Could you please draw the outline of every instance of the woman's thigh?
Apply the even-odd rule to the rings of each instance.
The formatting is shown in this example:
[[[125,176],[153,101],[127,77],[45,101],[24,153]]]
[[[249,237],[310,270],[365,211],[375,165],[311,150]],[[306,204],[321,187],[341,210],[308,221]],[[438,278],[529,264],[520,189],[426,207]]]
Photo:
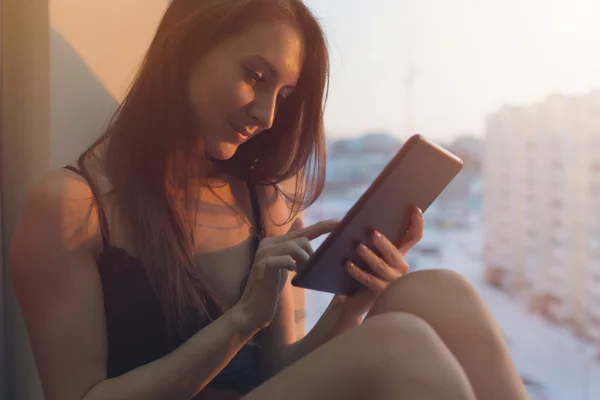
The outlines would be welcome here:
[[[400,398],[404,400],[417,399],[475,399],[467,379],[459,364],[435,333],[424,321],[411,315],[402,313],[388,313],[370,319],[361,325],[330,341],[287,368],[246,396],[243,400],[284,399],[346,400],[355,399],[390,399]]]
[[[369,313],[366,320],[391,312],[402,312],[414,315],[427,322],[435,331],[460,364],[467,375],[476,393],[480,398],[491,399],[526,399],[526,394],[522,382],[505,342],[501,331],[490,310],[475,289],[465,278],[454,272],[447,270],[425,270],[412,273],[391,284],[380,297]]]

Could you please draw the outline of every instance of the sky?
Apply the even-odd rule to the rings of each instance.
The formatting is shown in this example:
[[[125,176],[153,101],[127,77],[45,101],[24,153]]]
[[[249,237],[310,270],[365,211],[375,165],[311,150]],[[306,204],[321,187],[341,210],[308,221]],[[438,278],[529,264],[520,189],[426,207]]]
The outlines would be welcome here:
[[[542,101],[550,94],[582,95],[600,87],[600,0],[304,0],[321,20],[328,38],[332,63],[330,89],[325,118],[328,136],[333,138],[357,136],[369,132],[387,132],[398,137],[406,137],[406,131],[418,132],[435,139],[447,140],[462,134],[483,135],[485,117],[505,104],[526,105]],[[416,74],[412,90],[407,90],[406,77],[411,70]],[[406,118],[410,107],[414,110],[414,122]]]

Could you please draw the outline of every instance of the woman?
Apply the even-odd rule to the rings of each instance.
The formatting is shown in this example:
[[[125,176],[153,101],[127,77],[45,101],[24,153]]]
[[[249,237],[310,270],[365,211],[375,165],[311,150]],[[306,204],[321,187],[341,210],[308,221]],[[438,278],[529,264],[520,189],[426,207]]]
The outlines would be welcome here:
[[[336,296],[314,329],[302,340],[296,340],[289,275],[311,255],[309,240],[332,230],[336,223],[327,221],[303,228],[301,210],[318,196],[323,184],[323,103],[328,71],[326,44],[317,21],[299,0],[174,0],[166,13],[130,91],[104,135],[71,166],[47,174],[30,193],[12,244],[10,270],[25,319],[45,396],[48,400],[237,398],[252,399],[526,399],[526,395],[492,316],[470,285],[454,273],[442,271],[419,272],[403,277],[408,270],[403,256],[422,237],[423,217],[416,209],[408,235],[395,245],[374,232],[373,243],[383,256],[358,251],[372,269],[366,273],[349,263],[348,272],[365,286],[356,296]]]

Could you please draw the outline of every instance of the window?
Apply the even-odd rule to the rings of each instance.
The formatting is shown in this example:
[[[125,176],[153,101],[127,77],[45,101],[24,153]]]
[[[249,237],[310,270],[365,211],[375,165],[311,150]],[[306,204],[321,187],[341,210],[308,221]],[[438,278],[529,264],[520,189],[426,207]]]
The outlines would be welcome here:
[[[551,202],[551,207],[554,209],[561,209],[563,204],[561,199],[553,199]]]
[[[504,282],[519,282],[534,291],[546,284],[563,298],[565,306],[559,309],[565,319],[573,317],[574,293],[583,292],[573,277],[587,273],[568,259],[575,251],[564,227],[574,219],[579,207],[572,204],[590,204],[600,217],[600,122],[598,110],[599,95],[592,92],[598,81],[598,74],[593,68],[581,69],[580,65],[600,65],[600,44],[594,41],[581,41],[581,31],[590,37],[600,37],[600,25],[595,22],[597,11],[593,0],[576,6],[567,0],[559,0],[550,7],[539,7],[528,2],[480,2],[458,13],[452,11],[458,5],[440,0],[425,3],[376,0],[356,3],[354,10],[340,9],[342,2],[306,1],[330,28],[334,50],[331,87],[326,119],[332,138],[347,139],[383,127],[395,138],[409,137],[409,126],[451,148],[470,151],[468,160],[480,160],[481,168],[464,163],[470,182],[480,181],[484,188],[479,196],[464,196],[472,223],[466,228],[428,226],[431,237],[441,243],[443,262],[468,276],[479,290],[494,300],[491,307],[504,331],[511,332],[512,351],[530,351],[525,357],[516,357],[519,369],[540,377],[541,385],[548,389],[545,398],[579,398],[584,380],[580,373],[561,374],[564,365],[585,365],[583,354],[576,354],[580,342],[558,319],[544,324],[521,311],[527,308],[527,300],[510,294],[502,285],[491,287],[480,279],[480,271],[502,264]],[[571,175],[581,151],[594,162],[585,165],[591,182],[574,181]],[[419,72],[413,85],[394,84],[410,71],[413,64]],[[496,24],[499,16],[511,21],[511,36],[503,30],[485,28]],[[589,234],[600,236],[600,224],[588,216]],[[431,258],[420,254],[414,257],[419,265],[431,265]],[[456,82],[465,82],[465,96],[455,94]],[[564,74],[565,70],[578,71],[577,85]],[[527,345],[533,336],[542,350]],[[334,199],[332,194],[325,202],[352,205]],[[600,392],[589,390],[589,398],[600,398]],[[558,25],[582,28],[561,30],[553,29]],[[536,15],[534,19],[514,18],[515,15]],[[547,43],[562,43],[561,52]],[[364,25],[366,16],[379,23]],[[553,261],[552,281],[546,277]],[[510,46],[515,37],[519,37],[519,46]],[[600,380],[596,367],[591,380]],[[507,293],[498,301],[497,290]],[[388,53],[390,48],[398,49],[397,55]],[[535,85],[531,85],[530,76],[536,76]],[[600,252],[590,256],[600,260]],[[447,43],[434,38],[447,37]],[[560,342],[549,339],[560,336]],[[584,301],[581,312],[586,312]]]

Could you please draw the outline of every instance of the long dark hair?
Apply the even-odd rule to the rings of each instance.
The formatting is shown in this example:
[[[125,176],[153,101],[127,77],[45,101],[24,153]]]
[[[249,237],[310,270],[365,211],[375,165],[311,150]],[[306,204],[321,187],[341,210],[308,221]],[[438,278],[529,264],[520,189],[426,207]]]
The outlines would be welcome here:
[[[300,28],[304,39],[304,64],[294,93],[281,102],[272,128],[240,146],[232,158],[222,163],[229,173],[258,185],[273,185],[281,195],[278,184],[297,175],[295,195],[287,198],[292,204],[290,217],[316,200],[323,187],[325,176],[325,155],[323,111],[328,86],[329,64],[326,42],[318,21],[300,0],[174,0],[165,13],[138,73],[122,103],[114,115],[106,131],[78,160],[82,169],[91,158],[112,184],[111,199],[137,254],[141,258],[150,283],[160,301],[170,329],[185,329],[190,318],[215,318],[210,312],[209,302],[222,311],[219,300],[199,273],[193,256],[194,234],[189,211],[181,204],[193,204],[195,194],[187,190],[193,182],[204,181],[210,160],[204,152],[201,137],[194,130],[194,122],[187,95],[189,77],[194,66],[202,56],[229,36],[239,33],[253,24],[278,18],[291,21]],[[175,186],[183,188],[184,201],[172,191]]]

